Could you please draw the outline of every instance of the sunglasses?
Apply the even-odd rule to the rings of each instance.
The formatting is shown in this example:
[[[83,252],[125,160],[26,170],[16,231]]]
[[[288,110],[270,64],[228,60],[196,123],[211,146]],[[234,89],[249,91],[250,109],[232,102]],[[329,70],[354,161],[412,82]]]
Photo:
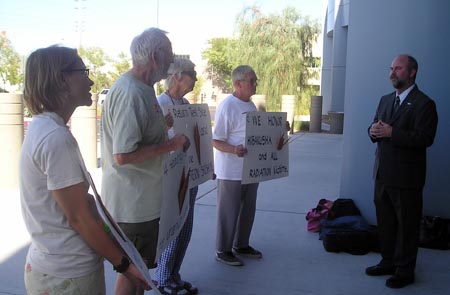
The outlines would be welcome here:
[[[238,81],[245,82],[246,82],[252,85],[256,84],[258,83],[258,79],[253,79],[253,78],[249,80],[242,79],[244,80],[240,80]]]
[[[181,73],[186,75],[190,77],[195,81],[197,80],[197,76],[196,78],[197,74],[196,71],[182,71]]]
[[[89,77],[90,70],[87,68],[83,68],[85,69],[76,69],[64,70],[63,72],[67,73],[78,72],[82,72],[83,76],[88,77]]]

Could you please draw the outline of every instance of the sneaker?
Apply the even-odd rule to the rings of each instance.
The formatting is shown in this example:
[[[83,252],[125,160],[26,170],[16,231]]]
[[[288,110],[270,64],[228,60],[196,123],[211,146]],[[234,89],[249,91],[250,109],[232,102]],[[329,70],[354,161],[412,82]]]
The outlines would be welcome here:
[[[238,248],[233,248],[233,253],[237,255],[245,256],[246,257],[259,259],[262,258],[262,253],[259,251],[250,246],[246,246],[248,247]]]
[[[216,252],[216,260],[225,264],[233,266],[242,266],[244,265],[242,261],[238,258],[231,252]]]

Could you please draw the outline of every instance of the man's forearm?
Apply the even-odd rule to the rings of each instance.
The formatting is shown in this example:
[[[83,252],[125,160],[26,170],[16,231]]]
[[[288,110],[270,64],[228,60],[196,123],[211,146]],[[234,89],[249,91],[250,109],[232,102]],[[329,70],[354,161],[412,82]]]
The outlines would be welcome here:
[[[128,153],[115,154],[114,156],[116,163],[120,165],[131,164],[139,164],[157,157],[161,155],[169,152],[176,149],[171,141],[166,141],[158,144],[149,145],[145,145],[138,147],[135,151]]]

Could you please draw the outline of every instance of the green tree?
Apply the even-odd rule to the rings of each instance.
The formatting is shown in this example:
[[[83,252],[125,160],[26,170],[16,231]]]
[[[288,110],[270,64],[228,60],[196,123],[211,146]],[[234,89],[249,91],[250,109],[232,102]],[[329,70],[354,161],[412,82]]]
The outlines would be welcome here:
[[[319,24],[301,16],[294,8],[287,8],[279,15],[272,14],[268,15],[263,15],[257,7],[252,7],[244,10],[237,18],[239,36],[236,40],[236,46],[232,60],[239,64],[247,64],[253,67],[258,77],[258,93],[266,94],[266,100],[267,109],[271,111],[277,111],[281,109],[281,94],[295,94],[299,103],[301,90],[306,88],[308,79],[314,74],[309,70],[312,58],[312,47],[320,32]]]
[[[227,93],[231,92],[232,90],[231,73],[234,66],[233,59],[233,53],[235,45],[235,41],[231,39],[225,38],[214,38],[208,41],[210,47],[202,52],[202,57],[207,60],[207,64],[206,71],[208,78],[212,80],[213,86],[218,87],[222,92]]]
[[[164,81],[160,81],[156,83],[156,95],[158,96],[162,94],[165,90],[164,89]]]
[[[192,92],[196,98],[197,103],[201,103],[201,96],[200,98],[202,88],[204,83],[204,79],[200,76],[197,76],[197,80],[192,91]]]
[[[111,81],[113,82],[117,80],[120,76],[126,72],[131,69],[131,65],[130,58],[126,53],[122,52],[118,54],[118,59],[114,61],[113,62],[114,71],[110,72]]]
[[[90,78],[93,80],[94,84],[92,87],[92,92],[98,93],[104,88],[109,88],[111,84],[111,79],[108,74],[105,73],[104,68],[111,60],[109,56],[104,52],[104,50],[98,47],[94,47],[84,48],[82,47],[78,49],[78,53],[85,63],[90,70]]]
[[[18,85],[22,83],[23,79],[23,75],[20,70],[21,66],[21,59],[18,53],[14,49],[10,41],[7,37],[4,31],[0,33],[0,78],[2,82],[2,88],[6,88],[6,83],[8,82],[10,86]]]

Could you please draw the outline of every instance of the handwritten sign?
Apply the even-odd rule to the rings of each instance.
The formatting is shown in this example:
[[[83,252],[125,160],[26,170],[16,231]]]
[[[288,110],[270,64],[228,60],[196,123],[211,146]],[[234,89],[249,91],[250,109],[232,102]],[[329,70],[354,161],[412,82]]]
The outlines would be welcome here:
[[[98,212],[104,223],[104,227],[108,229],[111,234],[111,236],[123,250],[127,256],[137,268],[149,284],[153,290],[157,290],[146,265],[140,254],[137,250],[132,242],[128,238],[115,221],[107,210],[102,201],[100,196],[97,191],[95,184],[91,176],[85,168],[83,163],[82,169],[85,173],[89,182],[95,197],[95,201]]]
[[[177,237],[183,226],[188,214],[189,208],[189,178],[190,172],[186,164],[187,154],[180,149],[171,153],[170,153],[165,162],[163,171],[164,175],[163,180],[163,199],[162,204],[158,239],[156,259],[161,255],[171,241]]]
[[[245,146],[248,152],[244,157],[242,184],[255,183],[269,180],[288,176],[289,170],[289,159],[288,136],[286,128],[286,124],[287,112],[248,112],[246,115],[246,131]]]
[[[173,129],[174,133],[184,133],[189,139],[191,144],[187,152],[187,164],[190,170],[189,188],[197,186],[211,179],[214,171],[214,164],[212,140],[212,133],[211,120],[208,104],[185,104],[183,105],[175,105],[167,107],[165,111],[171,114],[174,120]]]

